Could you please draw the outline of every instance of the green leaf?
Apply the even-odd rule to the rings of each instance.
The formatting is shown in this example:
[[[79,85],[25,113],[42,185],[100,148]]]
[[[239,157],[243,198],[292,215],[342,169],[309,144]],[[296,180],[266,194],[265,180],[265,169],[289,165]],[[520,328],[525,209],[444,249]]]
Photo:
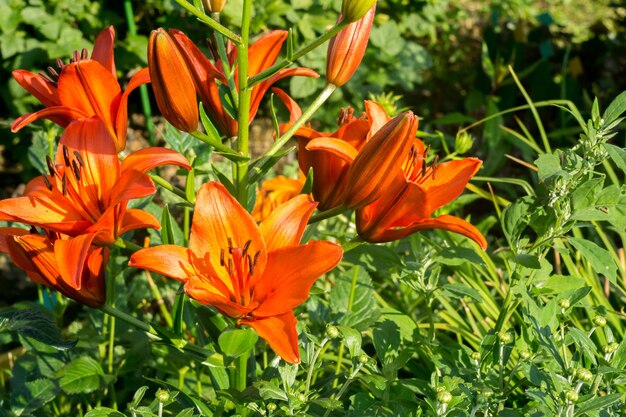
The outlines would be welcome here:
[[[69,394],[84,393],[94,392],[102,387],[104,373],[99,363],[92,358],[84,356],[77,359],[71,362],[63,368],[58,371],[56,376],[59,378],[59,383],[62,390]]]
[[[201,102],[199,108],[200,117],[205,131],[208,137],[213,141],[217,143],[221,143],[221,137],[218,131],[206,113],[204,106]]]
[[[591,411],[598,410],[607,410],[609,406],[621,400],[624,394],[620,393],[616,393],[594,398],[576,406],[575,416],[580,416]]]
[[[248,328],[243,328],[241,329],[233,329],[222,332],[218,339],[218,343],[223,354],[235,358],[241,356],[254,347],[258,339],[258,335],[254,329]]]
[[[613,161],[619,169],[626,173],[626,150],[614,145],[606,143],[603,145],[605,149]]]
[[[270,169],[274,166],[279,159],[295,150],[295,145],[286,149],[284,149],[271,156],[264,156],[255,161],[250,164],[249,169],[249,184],[254,184],[258,182],[265,174]]]
[[[482,259],[473,249],[455,246],[454,246],[452,247],[447,247],[440,250],[434,260],[445,265],[452,266],[457,266],[466,263],[480,265],[484,264]]]
[[[126,417],[124,414],[120,412],[110,408],[104,407],[98,407],[86,413],[84,417]]]
[[[330,306],[332,311],[336,316],[333,321],[341,325],[363,331],[377,320],[380,314],[370,276],[366,272],[363,267],[355,266],[353,268],[337,276],[333,290],[330,293]],[[352,286],[353,278],[355,283],[354,289]]]
[[[130,408],[134,408],[138,406],[142,400],[145,394],[148,389],[148,386],[142,386],[136,391],[131,402],[128,406]]]
[[[56,397],[58,393],[58,387],[53,380],[47,379],[40,379],[27,382],[21,388],[18,393],[14,391],[11,396],[11,409],[16,416],[29,415],[33,412],[41,408]]]
[[[42,311],[29,309],[24,310],[17,310],[5,311],[0,313],[0,332],[5,331],[10,331],[15,332],[23,336],[31,338],[59,350],[65,350],[73,348],[77,341],[67,341],[62,338],[59,330],[48,314]]]
[[[557,174],[561,172],[562,170],[559,157],[557,155],[550,153],[545,153],[540,156],[535,160],[535,164],[538,169],[538,176],[541,181],[545,180],[547,178]]]
[[[606,109],[603,115],[604,125],[608,125],[620,116],[626,109],[626,91],[624,91],[615,98],[609,105]]]
[[[174,233],[172,228],[172,224],[171,217],[167,203],[163,208],[161,219],[161,239],[163,244],[176,244],[176,241],[174,237]]]
[[[611,283],[616,284],[617,272],[617,266],[610,254],[607,250],[590,241],[583,239],[573,237],[569,237],[567,241],[579,251],[580,251],[584,259],[588,261],[596,272],[602,274],[608,278]]]
[[[464,284],[444,284],[441,288],[445,294],[451,297],[456,298],[469,297],[480,303],[484,301],[482,298],[479,291]]]
[[[357,330],[344,326],[337,326],[337,327],[343,336],[343,342],[348,349],[351,357],[355,357],[361,353],[362,338],[361,333]]]
[[[193,417],[194,413],[194,408],[188,408],[183,410],[176,415],[176,417]]]
[[[229,87],[223,84],[219,84],[218,91],[219,89],[219,96],[223,107],[227,114],[235,120],[238,120],[238,111],[230,90]]]
[[[527,254],[518,254],[512,259],[517,263],[527,268],[534,269],[540,269],[541,267],[538,257],[533,255]]]

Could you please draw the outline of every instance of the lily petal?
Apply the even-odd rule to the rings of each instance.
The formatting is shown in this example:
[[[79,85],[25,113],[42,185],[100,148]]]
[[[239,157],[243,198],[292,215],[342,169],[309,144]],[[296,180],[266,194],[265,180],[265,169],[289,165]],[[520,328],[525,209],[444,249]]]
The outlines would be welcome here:
[[[373,136],[376,132],[390,120],[393,118],[389,117],[383,107],[379,104],[373,101],[369,100],[365,100],[365,107],[367,118],[371,125],[370,130],[369,137]]]
[[[144,173],[158,166],[169,164],[180,166],[190,171],[191,167],[185,156],[173,150],[160,147],[150,147],[141,149],[131,154],[122,161],[121,170],[123,172],[130,169],[139,171]]]
[[[263,35],[250,46],[248,52],[249,58],[248,75],[253,76],[268,68],[273,65],[276,61],[280,52],[282,45],[288,36],[288,32],[283,30],[274,30]],[[237,75],[235,75],[235,79],[238,79]]]
[[[137,209],[126,209],[119,231],[120,236],[129,231],[138,229],[149,228],[159,230],[161,226],[158,220],[151,214],[143,210]]]
[[[148,270],[177,280],[185,283],[196,271],[190,261],[189,249],[183,247],[174,245],[161,245],[159,246],[141,249],[130,256],[129,266]]]
[[[109,27],[101,31],[97,37],[94,46],[91,56],[91,59],[97,61],[107,69],[116,77],[116,69],[114,59],[114,52],[115,30],[113,26],[109,26]]]
[[[245,319],[240,321],[239,324],[247,325],[255,329],[255,330],[281,358],[290,363],[295,364],[300,364],[300,356],[298,346],[298,334],[296,329],[297,321],[293,312],[291,311],[281,315],[259,319]]]
[[[31,73],[31,72],[24,70],[16,70],[12,72],[13,78],[26,90],[35,97],[43,104],[47,107],[59,106],[60,102],[56,85],[55,85],[40,75]]]
[[[121,90],[117,78],[97,61],[89,60],[83,60],[65,66],[58,80],[58,91],[60,100],[63,105],[81,110],[90,116],[98,116],[105,124],[113,136],[115,137],[114,124],[121,97]]]
[[[250,120],[254,119],[260,105],[262,99],[272,85],[282,79],[287,77],[296,76],[304,76],[318,78],[319,74],[313,70],[306,68],[286,68],[279,71],[266,80],[260,83],[254,87],[251,95],[250,114]]]
[[[0,227],[0,253],[8,253],[9,249],[9,241],[13,243],[13,236],[21,236],[30,234],[29,230],[24,229],[16,227]]]
[[[276,94],[281,100],[287,108],[290,113],[290,122],[292,123],[299,119],[302,115],[302,111],[297,102],[290,97],[285,91],[277,87],[273,87],[272,92]]]
[[[116,143],[117,150],[121,151],[125,148],[127,132],[127,119],[128,121],[127,112],[127,102],[130,93],[140,86],[150,82],[150,77],[148,68],[143,68],[134,75],[130,80],[124,92],[121,97],[115,121]]]
[[[84,219],[65,198],[54,198],[23,196],[23,197],[11,198],[0,201],[0,214],[4,219],[9,218],[13,221],[29,224],[39,227],[44,227],[62,233],[72,234],[81,232],[92,224]]]
[[[254,306],[243,306],[232,301],[225,294],[222,290],[213,286],[212,283],[219,285],[221,284],[217,281],[210,283],[192,276],[185,284],[185,292],[192,298],[203,304],[215,307],[221,312],[229,317],[238,318],[244,317],[250,313],[254,308]]]
[[[342,139],[324,137],[311,140],[306,146],[306,150],[311,151],[325,151],[337,156],[349,164],[353,163],[358,153],[357,149]]]
[[[54,106],[45,108],[34,113],[29,113],[19,117],[15,120],[11,126],[11,132],[17,132],[27,125],[39,119],[47,119],[52,121],[65,128],[73,120],[85,118],[89,117],[89,115],[80,109],[64,106]]]
[[[424,190],[425,198],[424,202],[426,209],[431,213],[437,209],[453,201],[462,193],[470,179],[474,176],[483,162],[476,158],[465,158],[461,160],[446,162],[438,165],[434,168],[433,175],[424,180],[419,186]]]
[[[189,243],[190,250],[199,258],[204,259],[208,252],[210,265],[219,276],[228,286],[232,285],[227,271],[220,263],[220,255],[222,251],[227,250],[231,247],[243,248],[249,240],[248,253],[253,254],[260,252],[255,269],[262,272],[265,267],[267,256],[266,247],[258,227],[250,215],[230,194],[223,185],[217,182],[210,182],[203,185],[198,192]]]
[[[64,239],[59,239],[54,242],[54,252],[58,269],[62,279],[66,283],[72,288],[76,290],[81,290],[82,286],[82,280],[83,272],[90,247],[96,235],[97,234],[84,234],[74,238]]]
[[[149,176],[137,170],[125,170],[119,178],[114,189],[111,192],[107,206],[113,206],[120,203],[124,203],[132,199],[146,197],[156,192],[156,189],[152,181]]]
[[[265,317],[279,315],[291,310],[306,300],[313,284],[320,276],[334,268],[341,260],[343,253],[341,246],[325,241],[313,241],[306,245],[287,247],[270,252],[268,258],[267,265],[262,277],[258,279],[254,287],[254,300],[259,301],[259,306],[254,312],[254,317]]]
[[[284,247],[295,246],[299,244],[310,217],[318,203],[314,202],[310,196],[301,194],[279,206],[261,223],[260,230],[266,245],[268,253]]]
[[[461,234],[473,240],[484,250],[487,246],[487,241],[480,231],[474,226],[468,222],[455,216],[447,215],[444,215],[434,218],[423,219],[416,223],[410,224],[403,228],[386,230],[367,240],[371,242],[386,242],[396,240],[422,230],[431,229],[441,229]]]

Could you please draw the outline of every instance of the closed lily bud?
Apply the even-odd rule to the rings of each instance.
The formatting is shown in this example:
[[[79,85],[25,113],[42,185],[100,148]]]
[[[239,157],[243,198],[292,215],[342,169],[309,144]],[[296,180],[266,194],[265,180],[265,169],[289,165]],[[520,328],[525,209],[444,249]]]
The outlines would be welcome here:
[[[360,19],[373,7],[377,0],[343,0],[342,5],[341,13],[344,18],[347,22],[352,22],[356,21]]]
[[[408,111],[397,116],[381,127],[376,133],[357,154],[349,170],[344,198],[344,206],[351,208],[359,208],[371,203],[379,198],[392,183],[401,170],[402,164],[413,143],[418,125],[418,119],[412,112]]]
[[[212,13],[220,13],[223,9],[225,5],[227,0],[203,0],[204,8]]]
[[[198,130],[199,117],[195,86],[190,72],[180,52],[168,33],[164,29],[160,28],[151,32],[148,47],[148,65],[152,86],[159,109],[164,117],[174,126],[178,129],[187,132],[192,132]]]
[[[373,6],[362,18],[351,23],[330,40],[327,52],[327,59],[326,78],[328,82],[337,86],[342,86],[351,78],[362,61],[368,42],[375,13],[375,6]]]

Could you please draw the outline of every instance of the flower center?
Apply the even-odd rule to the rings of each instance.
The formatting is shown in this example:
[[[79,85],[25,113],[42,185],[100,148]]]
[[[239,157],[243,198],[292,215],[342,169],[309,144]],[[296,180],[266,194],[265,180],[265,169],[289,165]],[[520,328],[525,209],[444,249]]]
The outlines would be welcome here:
[[[234,247],[231,238],[228,238],[228,247],[220,250],[220,264],[227,272],[232,284],[233,292],[231,296],[231,300],[244,306],[249,304],[254,291],[250,288],[251,279],[255,272],[255,268],[261,253],[260,249],[253,255],[249,253],[250,246],[253,241],[249,240],[241,247]]]
[[[54,164],[50,156],[46,156],[46,163],[50,175],[42,174],[42,178],[48,190],[52,191],[55,189],[71,201],[73,206],[82,214],[85,219],[90,219],[95,223],[101,215],[104,209],[101,201],[96,196],[97,206],[90,209],[85,203],[86,199],[86,195],[94,192],[93,187],[88,187],[84,171],[85,162],[78,151],[73,151],[73,158],[71,158],[68,148],[62,144],[63,164]]]
[[[402,167],[407,180],[417,184],[421,184],[431,177],[434,181],[438,167],[437,164],[439,159],[438,155],[435,156],[432,164],[428,165],[426,161],[430,147],[429,145],[421,155],[419,151],[414,144],[410,149],[409,154]]]

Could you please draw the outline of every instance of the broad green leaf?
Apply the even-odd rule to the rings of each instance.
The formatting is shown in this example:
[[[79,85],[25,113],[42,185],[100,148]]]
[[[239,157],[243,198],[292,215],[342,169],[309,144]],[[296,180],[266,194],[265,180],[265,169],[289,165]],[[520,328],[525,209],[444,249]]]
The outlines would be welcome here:
[[[201,102],[199,108],[199,112],[202,124],[207,135],[211,140],[217,143],[221,141],[221,137],[218,131],[206,113],[204,106]]]
[[[607,250],[590,241],[583,239],[573,237],[569,237],[567,241],[579,251],[580,251],[584,259],[588,260],[591,265],[596,272],[604,275],[614,284],[616,283],[617,271],[617,266],[610,254]]]
[[[66,350],[75,346],[76,341],[67,341],[62,339],[60,332],[50,317],[45,312],[38,310],[27,309],[23,310],[15,310],[5,311],[0,313],[0,332],[5,331],[9,331],[16,332],[23,336],[31,338],[59,350]]]
[[[241,329],[233,329],[224,331],[219,337],[218,342],[223,354],[231,357],[236,358],[244,354],[254,347],[258,338],[258,334],[252,328],[243,328]]]
[[[333,321],[341,325],[363,331],[376,321],[380,314],[376,300],[374,290],[370,276],[366,272],[364,268],[360,266],[354,266],[353,268],[337,276],[334,287],[330,293],[330,306],[332,311],[336,317]],[[356,284],[352,288],[352,282]]]
[[[454,284],[448,283],[441,287],[445,295],[455,298],[469,297],[480,303],[483,301],[479,291],[464,284]]]
[[[626,151],[620,147],[611,144],[605,143],[603,145],[605,149],[613,161],[619,169],[626,173]]]
[[[454,266],[460,265],[464,263],[468,263],[480,265],[484,264],[482,259],[473,249],[455,246],[454,246],[452,247],[447,247],[438,252],[437,256],[435,257],[435,261],[439,262],[445,265]]]
[[[604,125],[607,125],[611,123],[621,115],[626,109],[626,91],[624,91],[615,98],[609,105],[606,109],[603,115]]]
[[[83,356],[71,362],[56,373],[59,380],[59,384],[62,390],[69,394],[84,393],[88,393],[100,389],[102,385],[104,373],[99,363],[91,357]]]
[[[104,407],[98,407],[86,413],[84,417],[127,417],[122,413],[120,412],[110,408]]]
[[[38,379],[36,380],[27,382],[22,386],[18,392],[13,392],[11,396],[11,411],[17,416],[26,416],[41,408],[56,397],[58,393],[58,388],[52,379]]]
[[[351,357],[355,357],[360,354],[361,350],[362,338],[361,333],[357,330],[344,326],[337,326],[337,327],[343,336],[343,342],[348,348]]]
[[[267,400],[271,400],[288,401],[288,397],[286,393],[272,381],[258,381],[253,384],[259,391],[259,395],[262,399]]]
[[[581,416],[591,411],[598,410],[607,410],[609,406],[618,402],[621,400],[624,394],[622,393],[615,393],[611,394],[589,400],[581,404],[576,406],[575,412],[574,416]]]
[[[562,172],[562,169],[559,157],[557,155],[550,153],[545,153],[540,156],[535,160],[535,164],[538,169],[538,175],[539,179],[543,181],[547,178]]]
[[[598,356],[598,352],[596,347],[586,333],[574,327],[568,329],[570,337],[574,340],[575,344],[581,348],[588,358],[591,360],[594,365],[597,363],[596,356]]]
[[[194,408],[187,408],[178,413],[175,417],[193,417],[194,413]]]

